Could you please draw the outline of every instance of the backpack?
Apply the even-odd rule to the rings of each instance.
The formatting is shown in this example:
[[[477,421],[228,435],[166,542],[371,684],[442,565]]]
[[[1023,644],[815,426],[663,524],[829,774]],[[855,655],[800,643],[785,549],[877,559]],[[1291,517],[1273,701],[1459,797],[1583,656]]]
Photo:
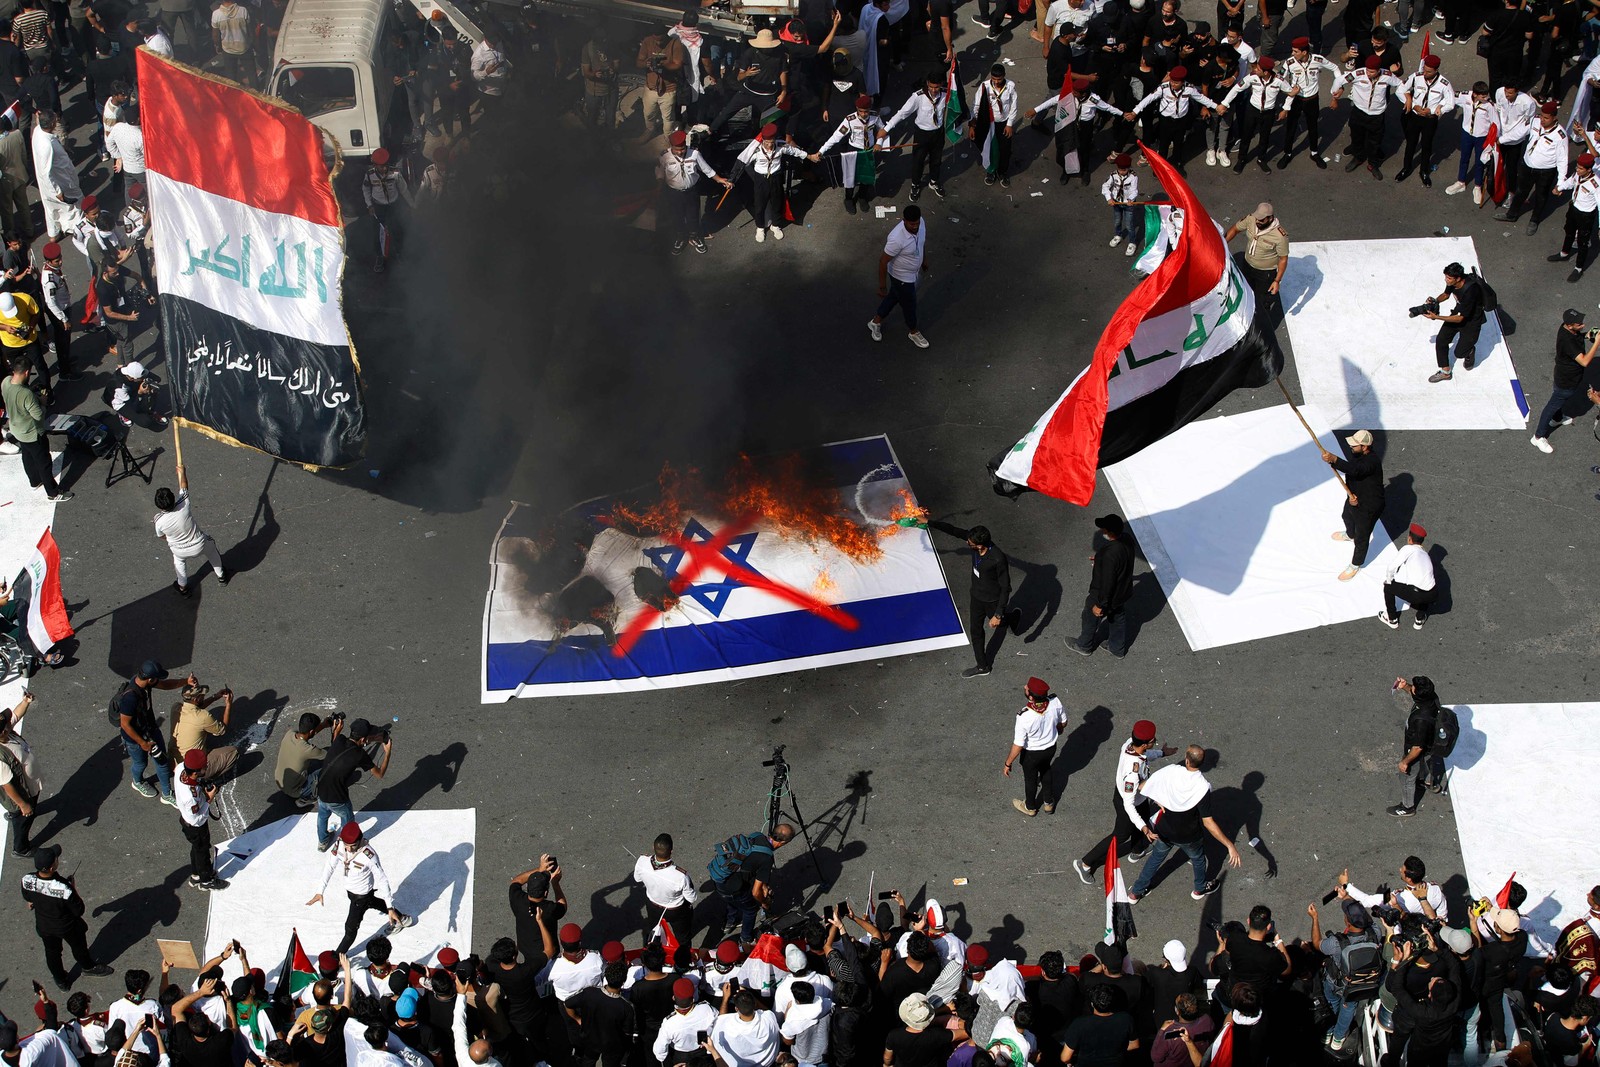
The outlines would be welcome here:
[[[1345,1002],[1369,998],[1377,993],[1382,983],[1384,968],[1381,945],[1369,939],[1359,940],[1345,940],[1345,935],[1340,935],[1341,947],[1338,958],[1339,973],[1333,983],[1335,990]]]
[[[110,725],[120,731],[121,727],[120,719],[121,715],[119,706],[122,698],[135,684],[130,680],[124,680],[119,686],[108,702],[107,709],[107,714]]]
[[[714,855],[708,866],[708,873],[714,882],[724,882],[742,871],[747,857],[754,853],[763,853],[770,857],[773,853],[772,847],[763,834],[736,834],[714,846]]]
[[[1433,757],[1440,758],[1448,757],[1452,753],[1460,732],[1459,721],[1454,711],[1447,707],[1441,707],[1437,715],[1435,723],[1434,738],[1428,754]]]
[[[1482,307],[1485,315],[1499,311],[1499,303],[1497,293],[1475,268],[1470,271],[1468,276],[1479,288],[1482,299]]]

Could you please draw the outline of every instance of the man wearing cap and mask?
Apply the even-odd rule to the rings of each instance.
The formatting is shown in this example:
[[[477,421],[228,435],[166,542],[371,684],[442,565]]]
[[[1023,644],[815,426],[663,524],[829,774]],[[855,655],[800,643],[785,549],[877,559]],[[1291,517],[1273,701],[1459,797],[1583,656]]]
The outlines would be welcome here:
[[[1131,597],[1134,553],[1128,541],[1124,522],[1117,514],[1110,514],[1094,520],[1107,542],[1091,555],[1092,569],[1090,587],[1083,612],[1081,633],[1076,640],[1068,639],[1066,643],[1069,649],[1081,655],[1090,656],[1099,642],[1098,636],[1101,625],[1107,626],[1106,649],[1115,658],[1125,657],[1128,646],[1125,606]]]
[[[131,788],[145,797],[156,797],[158,792],[144,781],[145,770],[153,761],[163,803],[176,807],[169,764],[151,701],[153,690],[176,690],[199,683],[193,673],[182,679],[171,679],[160,663],[147,659],[129,682],[112,699],[119,718],[120,737],[130,759]]]
[[[1558,182],[1556,187],[1558,191],[1572,193],[1564,221],[1564,238],[1560,251],[1546,258],[1551,262],[1563,262],[1577,256],[1566,280],[1572,284],[1580,279],[1589,261],[1590,246],[1595,232],[1597,202],[1600,202],[1600,177],[1594,173],[1595,155],[1585,151],[1577,158],[1575,171]]]
[[[71,361],[71,292],[62,269],[62,248],[57,242],[49,242],[42,247],[41,254],[44,264],[39,277],[46,316],[44,324],[48,329],[56,357],[58,377],[63,381],[78,381],[82,376],[74,368]]]
[[[1054,813],[1056,795],[1050,780],[1050,768],[1060,734],[1066,723],[1066,714],[1059,698],[1050,692],[1048,684],[1036,677],[1030,677],[1025,688],[1025,706],[1017,715],[1014,726],[1013,742],[1003,765],[1002,774],[1009,777],[1014,763],[1021,760],[1024,782],[1024,798],[1011,802],[1016,809],[1030,818],[1042,807],[1046,813]]]
[[[1515,195],[1505,209],[1493,217],[1500,221],[1515,221],[1524,206],[1531,203],[1531,213],[1526,232],[1530,236],[1536,233],[1555,187],[1567,178],[1569,162],[1569,138],[1566,130],[1557,120],[1559,105],[1554,101],[1548,101],[1541,106],[1537,124],[1531,128],[1523,153],[1523,170]]]
[[[183,832],[190,845],[190,886],[206,891],[225,889],[229,883],[217,877],[214,867],[210,828],[211,821],[220,817],[220,812],[213,807],[218,786],[204,777],[207,758],[204,749],[195,748],[184,753],[181,770],[173,787]]]
[[[1531,443],[1547,455],[1554,451],[1547,438],[1552,429],[1571,424],[1577,419],[1565,414],[1565,407],[1584,390],[1584,376],[1600,347],[1600,334],[1585,348],[1585,314],[1577,309],[1569,308],[1564,312],[1562,325],[1557,334],[1552,393],[1540,414]]]
[[[394,245],[399,241],[402,229],[400,214],[402,202],[408,208],[414,204],[414,198],[409,186],[397,168],[391,165],[389,150],[380,147],[371,154],[369,165],[362,178],[361,191],[366,210],[377,222],[377,246],[373,269],[380,273],[385,270]]]
[[[749,174],[752,188],[751,215],[755,223],[755,241],[761,244],[769,231],[774,240],[783,240],[783,231],[779,224],[783,199],[782,178],[783,161],[785,157],[806,158],[806,153],[795,145],[777,142],[778,127],[773,123],[767,123],[737,157],[737,161]]]
[[[1312,944],[1316,944],[1325,958],[1321,974],[1324,995],[1336,1016],[1327,1036],[1327,1044],[1334,1051],[1341,1050],[1353,1023],[1359,999],[1347,999],[1348,980],[1354,972],[1364,972],[1379,962],[1381,950],[1379,939],[1374,935],[1372,920],[1366,906],[1348,897],[1341,901],[1341,913],[1344,924],[1342,931],[1323,931],[1318,906],[1314,903],[1306,906],[1311,922]]]
[[[692,978],[684,977],[673,981],[673,995],[674,1011],[662,1024],[651,1047],[656,1060],[668,1067],[691,1061],[703,1051],[697,1035],[702,1032],[709,1033],[717,1018],[717,1011],[700,999],[698,984]]]
[[[1385,487],[1380,458],[1373,450],[1373,436],[1368,430],[1361,430],[1345,438],[1351,454],[1348,460],[1322,449],[1321,458],[1343,476],[1346,488],[1346,502],[1342,510],[1343,529],[1332,533],[1333,540],[1352,543],[1352,562],[1338,575],[1339,581],[1348,581],[1354,578],[1365,563],[1373,530],[1377,524],[1385,505]]]
[[[1133,726],[1131,735],[1120,751],[1114,779],[1114,826],[1112,832],[1091,848],[1072,865],[1084,884],[1093,884],[1093,873],[1105,862],[1111,845],[1116,844],[1118,858],[1137,861],[1143,857],[1155,835],[1141,809],[1140,790],[1152,772],[1151,761],[1177,752],[1176,746],[1163,746],[1157,751],[1156,725],[1148,720],[1139,720]]]
[[[85,975],[98,977],[113,974],[112,968],[97,963],[87,944],[87,927],[82,917],[86,906],[75,888],[74,878],[60,876],[58,869],[61,850],[58,845],[38,847],[32,854],[33,872],[21,878],[21,895],[34,915],[36,931],[43,945],[46,964],[57,987],[64,991],[71,987],[71,977],[63,965],[62,950],[64,944],[71,949],[74,959]]]
[[[1381,69],[1382,61],[1376,53],[1367,57],[1362,67],[1350,74],[1340,76],[1335,82],[1331,100],[1337,102],[1344,94],[1348,85],[1351,102],[1350,122],[1351,144],[1345,166],[1346,172],[1351,172],[1364,164],[1375,179],[1382,180],[1381,164],[1385,156],[1383,145],[1385,121],[1390,100],[1399,96],[1405,86],[1394,74]]]
[[[844,204],[847,214],[857,214],[858,205],[865,208],[870,200],[876,183],[877,161],[876,149],[887,141],[887,131],[881,118],[872,107],[872,97],[862,94],[856,98],[854,111],[843,119],[833,133],[809,158],[815,163],[835,145],[843,141],[854,154],[847,162],[841,153],[842,184],[844,191]]]
[[[1421,68],[1405,80],[1401,98],[1405,149],[1401,169],[1395,176],[1395,182],[1402,182],[1420,167],[1422,185],[1432,187],[1431,174],[1434,168],[1434,144],[1440,117],[1455,107],[1456,94],[1450,82],[1439,73],[1440,56],[1430,54],[1423,59]]]
[[[12,855],[25,858],[32,855],[31,832],[43,786],[32,748],[19,732],[20,722],[34,705],[35,696],[25,689],[15,708],[0,711],[0,805],[6,810],[6,819],[12,823]],[[6,590],[0,582],[0,594]]]
[[[348,825],[356,822],[350,791],[362,771],[370,771],[375,779],[383,779],[392,754],[392,738],[386,733],[380,738],[381,760],[376,763],[366,747],[377,733],[363,717],[351,721],[346,731],[333,737],[317,785],[317,825],[320,851],[327,851],[335,841],[332,816],[337,816],[342,824]]]
[[[1297,125],[1304,124],[1307,135],[1307,146],[1311,160],[1320,169],[1326,169],[1327,161],[1320,150],[1320,103],[1321,73],[1325,71],[1331,74],[1336,85],[1342,78],[1342,71],[1322,55],[1313,53],[1313,40],[1303,36],[1292,40],[1291,57],[1283,63],[1283,76],[1290,86],[1285,119],[1283,153],[1277,165],[1279,170],[1286,169],[1295,154],[1294,145]]]
[[[674,129],[668,136],[668,148],[659,155],[656,165],[656,175],[663,183],[663,193],[660,211],[664,229],[672,236],[671,254],[680,255],[686,243],[703,255],[707,250],[701,227],[702,198],[697,186],[702,175],[728,189],[733,183],[718,175],[697,149],[688,149],[686,132]]]
[[[1400,627],[1396,599],[1402,599],[1412,606],[1415,614],[1414,629],[1422,629],[1426,623],[1429,607],[1437,597],[1433,562],[1423,544],[1428,532],[1421,524],[1413,523],[1409,527],[1406,544],[1400,549],[1395,562],[1388,571],[1383,588],[1384,608],[1378,619],[1391,629]]]
[[[389,922],[383,932],[386,937],[415,925],[415,917],[399,912],[390,902],[393,891],[378,855],[364,836],[359,825],[352,819],[341,827],[338,839],[325,864],[318,890],[306,905],[319,904],[335,873],[340,873],[349,904],[343,936],[336,950],[343,956],[355,941],[362,919],[367,911],[386,912]]]
[[[1486,315],[1482,290],[1474,278],[1469,278],[1460,262],[1451,262],[1444,267],[1445,290],[1433,298],[1436,304],[1453,297],[1455,304],[1450,312],[1424,310],[1420,316],[1442,324],[1434,342],[1438,370],[1428,379],[1431,384],[1447,381],[1453,377],[1450,360],[1451,344],[1455,345],[1455,356],[1464,370],[1471,371],[1475,367],[1476,346]]]

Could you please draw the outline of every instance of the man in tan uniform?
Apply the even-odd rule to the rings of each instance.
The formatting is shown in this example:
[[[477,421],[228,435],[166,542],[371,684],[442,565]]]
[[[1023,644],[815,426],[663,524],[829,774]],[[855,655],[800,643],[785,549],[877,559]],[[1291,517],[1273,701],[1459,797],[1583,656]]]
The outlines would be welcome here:
[[[1230,241],[1237,235],[1243,234],[1248,241],[1241,257],[1241,266],[1248,283],[1255,294],[1257,313],[1267,325],[1269,331],[1275,327],[1278,317],[1264,317],[1266,309],[1282,310],[1278,295],[1282,277],[1288,263],[1289,240],[1270,203],[1262,202],[1254,214],[1238,221],[1227,231],[1225,240]]]

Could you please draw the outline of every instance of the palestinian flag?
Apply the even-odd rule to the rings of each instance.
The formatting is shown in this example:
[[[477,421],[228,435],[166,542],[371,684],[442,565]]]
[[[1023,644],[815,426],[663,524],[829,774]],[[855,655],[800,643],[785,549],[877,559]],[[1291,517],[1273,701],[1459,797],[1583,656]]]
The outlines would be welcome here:
[[[289,999],[298,1003],[302,992],[316,981],[318,977],[314,967],[303,949],[296,932],[292,932],[286,955],[279,976],[277,992],[287,992]]]
[[[1498,124],[1491,124],[1488,132],[1485,137],[1480,158],[1485,168],[1485,179],[1484,184],[1489,198],[1497,205],[1502,204],[1510,190],[1507,189],[1502,154],[1498,144]]]
[[[1108,846],[1105,864],[1104,881],[1106,896],[1105,906],[1106,912],[1104,943],[1126,945],[1137,933],[1132,911],[1132,905],[1120,867],[1115,837]]]
[[[31,645],[26,651],[36,655],[43,655],[59,642],[73,635],[74,631],[68,618],[60,583],[60,553],[50,528],[46,528],[23,569],[11,583],[12,599],[17,607],[17,616],[23,623],[17,634],[23,643]]]
[[[954,146],[961,140],[966,110],[959,77],[956,56],[952,54],[947,76],[944,128],[947,146]]]
[[[1203,1067],[1233,1067],[1233,1025],[1231,1014],[1225,1021],[1223,1027],[1217,1034],[1202,1060]]]
[[[1084,506],[1093,498],[1097,468],[1120,461],[1199,417],[1235,388],[1264,385],[1275,376],[1273,349],[1256,327],[1254,294],[1228,253],[1221,231],[1187,183],[1166,160],[1141,144],[1155,176],[1185,218],[1172,250],[1123,302],[1103,332],[1089,364],[1048,411],[994,467],[998,492],[1008,481]]]
[[[1172,247],[1174,238],[1182,224],[1181,213],[1175,220],[1171,218],[1172,208],[1164,205],[1147,204],[1144,208],[1141,232],[1141,243],[1130,270],[1138,279],[1153,274]]]
[[[1003,136],[1003,125],[993,118],[993,109],[989,80],[981,79],[977,92],[977,103],[974,111],[973,120],[981,147],[981,160],[985,173],[991,177],[997,176],[998,170],[997,138]]]
[[[148,162],[147,182],[156,260],[162,265],[159,305],[160,332],[178,420],[212,436],[310,467],[345,467],[359,459],[365,447],[365,416],[359,370],[343,316],[344,226],[329,170],[337,150],[310,121],[288,106],[139,48],[137,70]]]

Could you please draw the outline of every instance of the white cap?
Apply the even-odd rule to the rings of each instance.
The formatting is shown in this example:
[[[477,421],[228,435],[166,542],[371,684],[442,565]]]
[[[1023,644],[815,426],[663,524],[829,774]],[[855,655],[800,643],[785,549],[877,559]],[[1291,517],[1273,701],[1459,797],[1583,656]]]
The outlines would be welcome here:
[[[0,314],[8,318],[16,317],[18,312],[18,306],[13,296],[10,292],[0,292]]]
[[[807,965],[807,958],[803,949],[796,945],[790,945],[785,948],[784,958],[787,969],[791,974],[805,972]]]
[[[943,930],[945,926],[945,913],[940,903],[935,899],[929,898],[925,910],[925,918],[927,925],[930,929]]]
[[[143,364],[137,361],[133,361],[126,364],[122,367],[121,372],[124,376],[132,378],[142,378],[146,373]]]
[[[1188,960],[1186,946],[1179,940],[1174,939],[1168,941],[1163,948],[1163,956],[1175,971],[1186,972],[1188,968]]]

